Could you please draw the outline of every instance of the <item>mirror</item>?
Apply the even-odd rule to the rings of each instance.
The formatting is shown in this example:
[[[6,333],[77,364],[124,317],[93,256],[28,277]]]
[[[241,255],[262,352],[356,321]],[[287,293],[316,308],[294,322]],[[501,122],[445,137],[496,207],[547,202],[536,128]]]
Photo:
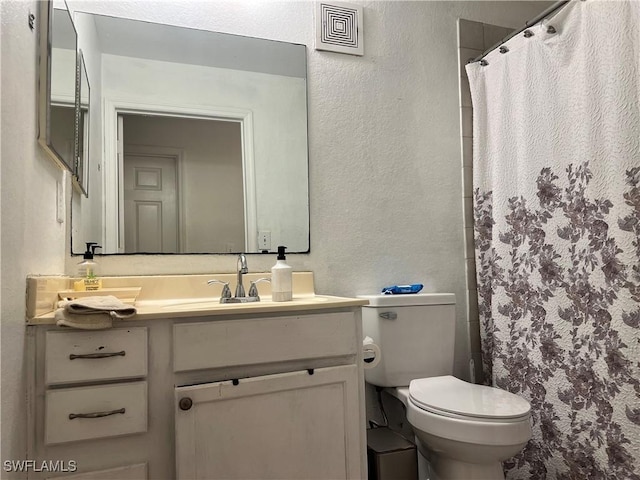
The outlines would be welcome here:
[[[85,13],[73,13],[91,85],[91,152],[99,152],[100,162],[92,154],[89,178],[91,193],[88,198],[74,197],[72,208],[72,252],[80,255],[86,241],[100,241],[105,253],[226,253],[276,251],[278,245],[286,245],[291,252],[309,251],[308,163],[306,87],[306,46]],[[93,179],[94,169],[101,169],[98,188]],[[93,121],[103,123],[93,128]]]
[[[77,63],[78,75],[76,99],[77,106],[75,111],[76,115],[75,121],[77,134],[76,138],[74,156],[75,160],[73,181],[78,190],[88,198],[88,168],[89,154],[88,150],[89,140],[89,133],[90,89],[86,67],[82,51],[79,51]]]
[[[39,40],[39,75],[38,79],[39,95],[38,105],[39,113],[39,122],[38,141],[56,163],[62,168],[74,172],[75,121],[76,57],[77,37],[68,10],[53,8],[52,2],[44,1],[40,3]]]

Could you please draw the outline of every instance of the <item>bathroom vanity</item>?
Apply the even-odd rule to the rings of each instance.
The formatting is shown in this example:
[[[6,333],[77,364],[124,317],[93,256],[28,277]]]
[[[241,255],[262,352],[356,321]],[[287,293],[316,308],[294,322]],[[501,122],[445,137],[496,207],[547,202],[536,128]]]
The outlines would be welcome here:
[[[332,478],[361,478],[366,474],[365,457],[364,385],[361,356],[362,334],[360,307],[367,301],[294,292],[294,301],[281,303],[266,301],[249,304],[219,304],[214,298],[151,298],[143,285],[136,317],[115,323],[113,329],[94,331],[57,328],[50,312],[28,318],[27,335],[29,434],[29,457],[38,463],[60,461],[63,466],[76,465],[76,472],[31,472],[29,478],[135,479]],[[52,283],[40,277],[30,284],[30,304],[43,307]],[[211,276],[183,276],[186,281],[199,285]],[[156,277],[156,282],[167,284],[167,278]]]

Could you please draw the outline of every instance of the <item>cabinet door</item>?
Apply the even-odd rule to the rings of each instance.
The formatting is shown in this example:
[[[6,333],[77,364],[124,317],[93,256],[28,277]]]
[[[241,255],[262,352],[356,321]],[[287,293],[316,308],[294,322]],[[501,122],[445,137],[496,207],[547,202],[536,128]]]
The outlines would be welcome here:
[[[147,465],[143,462],[142,464],[138,464],[98,471],[89,472],[66,476],[60,477],[50,477],[46,480],[143,480],[147,479]]]
[[[352,365],[297,372],[241,379],[237,385],[230,381],[175,388],[176,461],[177,479],[191,479],[352,479],[361,478],[360,421],[357,366]]]

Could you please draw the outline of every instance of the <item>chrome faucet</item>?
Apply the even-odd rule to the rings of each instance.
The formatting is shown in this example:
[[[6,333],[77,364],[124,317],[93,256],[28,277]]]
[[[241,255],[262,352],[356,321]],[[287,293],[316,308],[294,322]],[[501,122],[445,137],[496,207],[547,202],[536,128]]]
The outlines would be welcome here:
[[[222,292],[220,298],[220,303],[241,303],[256,302],[260,301],[256,284],[263,281],[270,281],[270,278],[262,278],[251,282],[251,286],[249,290],[249,296],[246,296],[243,284],[243,275],[248,273],[247,261],[244,253],[238,254],[237,263],[237,283],[234,297],[232,297],[228,282],[225,282],[214,279],[208,281],[208,285],[215,284],[222,284],[223,286]]]
[[[235,297],[238,298],[246,297],[245,290],[243,284],[243,280],[242,275],[248,273],[248,269],[247,264],[246,257],[244,253],[239,253],[237,261],[237,283],[235,293]]]

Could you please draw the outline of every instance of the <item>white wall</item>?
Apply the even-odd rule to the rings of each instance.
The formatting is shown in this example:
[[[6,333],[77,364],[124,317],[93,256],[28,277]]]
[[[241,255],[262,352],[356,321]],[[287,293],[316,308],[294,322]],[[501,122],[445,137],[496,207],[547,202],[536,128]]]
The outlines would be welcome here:
[[[51,93],[52,99],[57,102],[75,104],[75,85],[76,63],[76,50],[56,48],[52,48]]]
[[[23,459],[26,455],[26,427],[24,351],[25,327],[25,279],[28,274],[57,274],[64,272],[66,224],[56,222],[56,182],[62,181],[62,174],[37,143],[36,98],[36,66],[37,34],[29,29],[27,20],[29,13],[38,13],[36,1],[1,1],[0,5],[1,81],[1,135],[0,148],[1,208],[1,312],[0,323],[1,345],[1,459]],[[3,471],[2,478],[14,477]]]
[[[518,26],[544,9],[548,4],[529,2],[365,2],[365,57],[356,57],[308,50],[309,91],[311,254],[289,256],[290,263],[298,270],[314,270],[319,293],[347,295],[376,291],[388,283],[422,281],[428,291],[454,291],[461,304],[458,312],[464,312],[464,252],[461,196],[456,17],[489,23]],[[35,142],[35,34],[27,28],[28,11],[36,11],[35,2],[1,1],[2,12],[2,353],[2,459],[24,456],[24,393],[23,388],[24,280],[27,273],[62,273],[65,256],[69,274],[79,259],[65,255],[64,238],[67,226],[55,222],[55,182],[61,175],[46,158]],[[83,5],[85,10],[159,21],[194,27],[313,45],[313,4],[309,2],[195,2],[186,8],[184,1],[170,2],[90,2]],[[222,255],[194,256],[134,256],[99,258],[105,274],[234,271],[235,257]],[[463,313],[459,313],[460,330],[456,352],[459,374],[466,374],[466,325]],[[248,261],[252,271],[268,269],[276,260],[271,256],[250,255]]]

